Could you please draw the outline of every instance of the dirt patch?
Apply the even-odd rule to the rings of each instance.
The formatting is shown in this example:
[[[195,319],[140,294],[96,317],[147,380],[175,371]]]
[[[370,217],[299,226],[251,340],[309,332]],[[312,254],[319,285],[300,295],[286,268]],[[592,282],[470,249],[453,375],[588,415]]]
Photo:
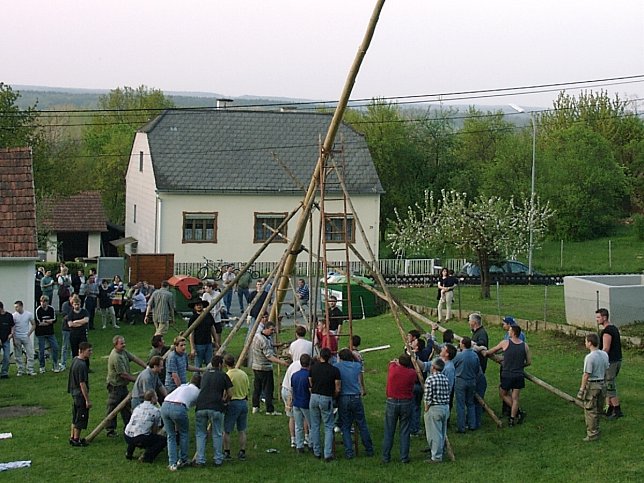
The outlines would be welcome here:
[[[38,406],[7,406],[5,407],[0,407],[0,419],[11,418],[15,418],[34,415],[42,415],[47,411],[43,408]]]

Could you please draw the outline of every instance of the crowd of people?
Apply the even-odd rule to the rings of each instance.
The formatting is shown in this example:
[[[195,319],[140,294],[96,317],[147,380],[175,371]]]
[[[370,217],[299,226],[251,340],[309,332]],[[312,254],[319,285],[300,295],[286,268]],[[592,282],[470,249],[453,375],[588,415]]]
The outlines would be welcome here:
[[[279,393],[287,416],[291,447],[299,454],[309,453],[327,462],[335,460],[334,432],[341,433],[345,460],[356,457],[353,440],[354,425],[367,457],[376,452],[362,402],[366,393],[364,361],[359,351],[360,336],[340,340],[344,318],[334,296],[327,299],[327,323],[320,321],[309,340],[307,327],[299,325],[284,357],[279,355],[275,342],[275,324],[266,312],[252,315],[260,321],[249,348],[248,362],[253,374],[252,384],[246,372],[237,368],[234,354],[214,352],[221,346],[222,319],[229,311],[224,300],[210,304],[220,294],[216,285],[208,282],[201,295],[189,302],[193,312],[189,325],[201,316],[201,322],[188,338],[179,335],[166,347],[164,337],[175,314],[172,296],[165,281],[159,289],[145,296],[144,284],[136,284],[128,299],[149,296],[141,313],[145,323],[154,323],[155,330],[147,362],[127,350],[124,336],[115,334],[107,363],[107,414],[120,412],[127,459],[133,459],[137,448],[144,449],[138,460],[150,463],[167,448],[169,470],[206,465],[207,439],[212,441],[214,466],[219,466],[231,458],[231,435],[236,429],[239,435],[237,459],[245,460],[248,415],[261,413],[263,403],[265,415],[281,416],[275,405],[274,365],[286,367]],[[430,333],[409,330],[403,354],[388,364],[385,393],[384,434],[380,455],[383,463],[390,463],[395,435],[399,431],[399,461],[409,463],[411,438],[424,435],[427,441],[427,463],[440,463],[445,459],[448,422],[455,406],[455,433],[478,431],[483,415],[483,401],[488,387],[488,359],[502,354],[499,389],[502,411],[510,427],[525,422],[526,413],[521,406],[521,391],[525,386],[524,369],[533,359],[523,331],[512,316],[503,317],[504,339],[491,347],[480,314],[474,313],[467,318],[472,333],[456,342],[453,331],[445,329],[441,343],[437,340],[438,324],[434,324]],[[86,336],[92,319],[87,305],[93,290],[71,287],[69,298],[62,303],[63,337],[60,347],[54,333],[55,309],[49,305],[50,274],[45,271],[41,281],[43,291],[34,315],[17,300],[11,315],[0,301],[0,338],[3,356],[0,378],[8,378],[9,340],[13,341],[17,355],[17,375],[36,375],[32,333],[38,339],[40,372],[46,372],[45,350],[48,345],[54,373],[66,369],[69,350],[74,356],[70,364],[68,391],[72,398],[72,423],[69,444],[77,448],[89,444],[80,435],[87,428],[92,402],[90,396],[90,360],[93,349]],[[623,416],[616,386],[622,358],[619,330],[610,321],[607,309],[598,309],[595,315],[602,334],[589,334],[584,340],[589,353],[585,360],[578,398],[584,406],[587,432],[584,442],[599,439],[599,421],[606,401],[605,415],[612,420]],[[188,457],[190,430],[189,409],[195,407],[195,457]],[[115,414],[104,427],[108,437],[119,436]],[[249,299],[267,297],[261,280]],[[308,302],[308,286],[300,287],[300,303]],[[135,377],[130,368],[132,361],[144,369]],[[81,285],[89,285],[93,273]],[[112,280],[116,292],[120,281]],[[449,281],[440,290],[449,290]]]

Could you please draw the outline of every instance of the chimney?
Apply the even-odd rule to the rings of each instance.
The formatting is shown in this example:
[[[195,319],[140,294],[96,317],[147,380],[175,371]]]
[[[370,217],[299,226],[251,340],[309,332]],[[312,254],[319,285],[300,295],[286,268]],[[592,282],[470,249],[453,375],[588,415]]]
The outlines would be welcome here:
[[[227,107],[228,103],[232,103],[233,101],[232,99],[222,98],[218,98],[216,102],[216,108],[219,109],[224,109]]]

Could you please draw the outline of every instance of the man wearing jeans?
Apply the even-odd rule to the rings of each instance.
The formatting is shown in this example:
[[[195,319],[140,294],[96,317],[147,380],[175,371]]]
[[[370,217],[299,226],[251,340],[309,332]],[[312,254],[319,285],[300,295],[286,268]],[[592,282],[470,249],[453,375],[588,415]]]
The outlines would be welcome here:
[[[23,301],[16,301],[14,306],[15,310],[13,315],[14,323],[13,331],[14,351],[15,359],[18,366],[17,376],[22,376],[25,372],[25,365],[22,353],[24,348],[27,358],[27,364],[26,371],[31,376],[35,376],[34,367],[34,348],[31,336],[35,330],[36,324],[32,313],[24,310]]]
[[[382,459],[385,464],[390,462],[394,436],[398,422],[400,420],[400,459],[402,463],[409,463],[410,433],[410,427],[413,399],[413,387],[418,377],[413,367],[411,357],[407,354],[402,354],[397,361],[389,362],[386,390],[387,402],[386,402]]]
[[[211,427],[213,449],[214,453],[213,457],[215,467],[221,466],[224,460],[223,447],[223,430],[225,407],[225,403],[232,398],[232,383],[229,377],[222,371],[223,357],[219,355],[213,355],[211,362],[211,368],[204,372],[201,383],[201,390],[196,402],[196,447],[195,466],[203,467],[206,463],[205,455],[209,423]]]
[[[431,368],[431,374],[427,379],[425,383],[425,395],[424,399],[425,411],[424,419],[425,423],[427,441],[430,449],[431,455],[427,461],[431,463],[438,463],[442,462],[444,448],[447,430],[447,421],[449,417],[449,407],[450,387],[448,378],[442,373],[445,366],[443,359],[436,358],[432,363]]]
[[[344,348],[339,353],[340,362],[336,364],[341,376],[341,390],[339,398],[339,416],[346,459],[350,459],[354,457],[351,433],[351,428],[354,421],[357,423],[363,445],[367,456],[373,456],[374,452],[372,439],[367,425],[362,398],[366,394],[361,363],[356,362],[350,349]]]
[[[291,391],[289,397],[287,406],[291,407],[293,412],[295,428],[295,443],[297,454],[304,454],[304,445],[306,441],[305,434],[305,423],[310,426],[310,415],[309,411],[311,394],[310,392],[309,379],[311,359],[310,355],[305,353],[301,355],[299,361],[301,369],[293,374],[291,378]]]
[[[288,363],[277,357],[272,342],[271,337],[275,332],[275,323],[268,321],[265,325],[263,330],[255,335],[252,347],[252,367],[254,374],[254,385],[252,399],[253,409],[253,413],[259,413],[260,397],[262,393],[265,398],[267,415],[281,415],[275,411],[273,403],[274,382],[272,362],[288,367]]]
[[[338,396],[341,390],[341,378],[340,371],[329,363],[332,354],[330,348],[323,348],[320,352],[320,360],[311,367],[309,379],[311,390],[311,395],[309,407],[310,421],[310,442],[313,448],[313,452],[316,458],[321,458],[320,435],[321,425],[324,424],[324,458],[325,462],[333,461],[333,432],[334,428],[333,413],[333,398]]]
[[[231,285],[237,275],[234,272],[234,267],[232,264],[227,266],[226,271],[222,275],[222,282],[225,288]],[[224,303],[226,310],[227,314],[227,318],[230,318],[232,302],[233,294],[236,288],[235,286],[231,286],[224,296]]]
[[[191,349],[190,355],[190,359],[195,359],[195,367],[201,367],[208,364],[211,360],[213,355],[213,342],[216,336],[215,327],[215,321],[211,313],[208,311],[189,337]],[[195,298],[187,304],[192,308],[193,313],[188,322],[189,327],[202,315],[206,302],[199,298]]]
[[[189,435],[189,420],[188,409],[195,404],[200,391],[201,377],[199,374],[193,374],[190,384],[183,384],[178,387],[167,396],[164,401],[161,408],[161,415],[166,429],[168,458],[169,464],[168,469],[173,472],[188,465]],[[177,434],[171,428],[175,428],[179,436],[177,441]],[[177,451],[177,442],[179,443],[179,451]]]
[[[476,382],[481,370],[478,356],[472,349],[472,340],[468,337],[463,337],[460,343],[460,351],[453,360],[456,372],[455,391],[457,410],[457,433],[465,433],[466,427],[472,430],[476,430],[475,402]]]
[[[60,368],[58,364],[58,352],[59,348],[58,343],[54,334],[54,326],[56,319],[54,308],[50,305],[48,296],[42,295],[40,298],[40,304],[36,311],[35,315],[37,323],[35,333],[38,339],[39,349],[39,355],[40,373],[46,372],[45,365],[45,351],[46,343],[49,342],[51,353],[51,357],[53,365],[53,372],[60,372]]]

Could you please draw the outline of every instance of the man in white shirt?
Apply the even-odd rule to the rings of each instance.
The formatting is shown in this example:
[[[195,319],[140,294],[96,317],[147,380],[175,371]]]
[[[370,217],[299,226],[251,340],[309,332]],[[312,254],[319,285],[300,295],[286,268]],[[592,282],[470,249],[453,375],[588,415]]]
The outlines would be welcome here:
[[[17,376],[22,376],[25,372],[25,367],[22,353],[26,351],[27,361],[26,373],[31,376],[35,376],[34,365],[34,347],[32,339],[32,335],[35,330],[36,325],[33,313],[24,310],[24,306],[22,301],[16,301],[14,306],[15,310],[13,314],[14,321],[13,334],[15,360],[18,366]]]
[[[298,325],[295,331],[297,339],[291,343],[289,347],[288,352],[293,362],[299,362],[302,354],[307,354],[312,356],[312,342],[305,339],[307,331],[305,326]]]

